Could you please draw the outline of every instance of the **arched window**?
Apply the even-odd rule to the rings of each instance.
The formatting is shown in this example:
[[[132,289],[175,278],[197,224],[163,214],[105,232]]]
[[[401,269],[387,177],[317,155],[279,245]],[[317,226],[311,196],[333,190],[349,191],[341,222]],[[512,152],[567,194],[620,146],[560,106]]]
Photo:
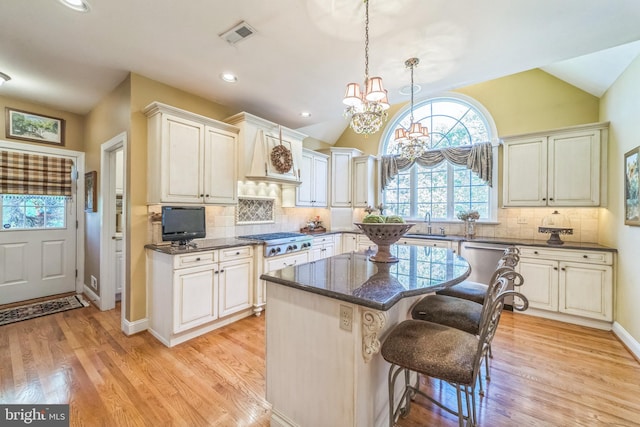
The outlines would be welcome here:
[[[456,213],[460,211],[477,210],[482,221],[495,220],[497,203],[496,182],[492,187],[464,166],[458,166],[445,161],[433,167],[425,167],[415,163],[410,169],[399,172],[382,191],[382,201],[385,207],[385,214],[399,215],[407,219],[423,219],[430,213],[431,219],[441,221],[456,220]],[[415,122],[428,127],[430,135],[428,139],[429,149],[434,150],[449,147],[459,147],[482,143],[493,142],[496,134],[496,129],[492,119],[486,110],[478,103],[467,97],[455,94],[427,99],[415,103],[413,113]],[[393,140],[395,129],[401,126],[406,129],[410,123],[410,106],[406,106],[387,127],[381,141],[381,155],[395,155],[396,142]],[[496,161],[495,154],[492,161]]]

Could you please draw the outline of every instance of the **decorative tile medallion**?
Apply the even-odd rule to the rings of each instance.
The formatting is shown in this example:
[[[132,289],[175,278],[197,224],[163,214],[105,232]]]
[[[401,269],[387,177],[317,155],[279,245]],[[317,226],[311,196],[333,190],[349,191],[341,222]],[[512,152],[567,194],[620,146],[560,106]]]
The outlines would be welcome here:
[[[256,198],[239,198],[236,210],[236,224],[256,224],[273,223],[275,222],[274,199]]]

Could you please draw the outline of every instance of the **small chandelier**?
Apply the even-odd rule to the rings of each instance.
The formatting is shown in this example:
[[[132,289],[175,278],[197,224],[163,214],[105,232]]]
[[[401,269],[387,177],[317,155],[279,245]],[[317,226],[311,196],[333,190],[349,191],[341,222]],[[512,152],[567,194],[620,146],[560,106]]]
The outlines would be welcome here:
[[[369,44],[369,0],[364,0],[365,6],[365,71],[364,88],[366,92],[362,93],[359,83],[348,83],[343,102],[347,106],[344,113],[345,117],[350,119],[350,126],[356,133],[361,134],[368,135],[376,133],[381,127],[387,118],[387,112],[389,105],[387,98],[387,91],[383,88],[382,77],[369,77],[369,60],[368,56]]]
[[[429,137],[428,128],[423,126],[419,123],[414,121],[413,108],[414,110],[414,69],[419,63],[419,58],[411,58],[405,61],[405,66],[411,69],[411,86],[410,125],[407,131],[401,127],[395,130],[394,139],[396,143],[396,152],[401,158],[405,158],[412,161],[419,157],[428,150],[428,143],[425,139]]]

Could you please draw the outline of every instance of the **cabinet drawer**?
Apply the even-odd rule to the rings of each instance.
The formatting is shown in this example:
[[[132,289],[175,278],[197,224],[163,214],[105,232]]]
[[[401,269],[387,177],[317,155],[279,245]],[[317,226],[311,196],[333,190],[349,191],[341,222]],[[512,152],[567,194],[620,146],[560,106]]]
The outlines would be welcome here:
[[[244,258],[251,257],[253,256],[253,248],[250,246],[244,246],[242,247],[236,247],[224,249],[220,249],[220,261],[225,261]]]
[[[202,252],[196,252],[187,254],[183,254],[174,256],[174,269],[183,268],[204,265],[212,263],[217,262],[217,251],[204,251]]]
[[[445,240],[431,240],[425,239],[405,238],[401,238],[398,242],[398,244],[407,245],[412,245],[416,246],[445,248],[447,249],[451,248],[450,242]]]
[[[313,246],[319,246],[323,244],[329,243],[333,244],[334,243],[334,239],[333,235],[327,235],[329,236],[324,236],[314,237],[313,240]]]
[[[520,247],[521,257],[522,257],[557,260],[562,261],[584,262],[598,264],[611,265],[613,261],[613,255],[611,252],[587,251],[560,249],[553,249],[530,247]]]

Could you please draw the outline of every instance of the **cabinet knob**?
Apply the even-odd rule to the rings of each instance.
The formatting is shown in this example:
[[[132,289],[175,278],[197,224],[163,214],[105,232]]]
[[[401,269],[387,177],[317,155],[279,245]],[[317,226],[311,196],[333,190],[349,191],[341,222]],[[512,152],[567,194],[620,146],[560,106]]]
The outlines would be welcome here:
[[[543,202],[544,201],[548,200],[546,198],[542,198]]]
[[[583,255],[583,258],[587,259],[589,257],[587,255]]]
[[[219,272],[218,271],[214,271],[214,274],[218,274]]]
[[[564,267],[560,269],[563,271],[567,271],[566,270]]]
[[[555,200],[553,198],[549,198],[550,202],[551,201]]]
[[[223,269],[218,272],[223,273],[224,273],[225,270]]]
[[[538,252],[539,251],[534,251],[534,255],[535,253],[537,256]]]
[[[197,256],[196,261],[200,261],[201,259],[202,258],[198,257]]]
[[[237,250],[236,255],[239,255],[241,253],[238,251]]]
[[[206,196],[208,199],[209,195],[210,194],[206,194],[205,198]]]
[[[199,197],[202,197],[200,198],[204,197],[204,194],[200,194]]]
[[[556,271],[559,269],[556,267],[552,268]]]

